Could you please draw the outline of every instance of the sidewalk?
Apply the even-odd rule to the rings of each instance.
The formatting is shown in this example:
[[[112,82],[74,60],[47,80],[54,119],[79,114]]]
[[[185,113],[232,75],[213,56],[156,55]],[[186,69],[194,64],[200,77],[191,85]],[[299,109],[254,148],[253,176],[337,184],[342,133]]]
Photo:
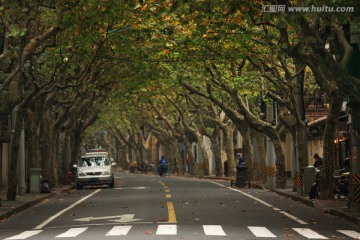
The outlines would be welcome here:
[[[288,186],[284,189],[276,189],[270,190],[276,193],[292,199],[298,201],[327,213],[340,217],[353,222],[360,225],[360,209],[351,208],[350,210],[348,207],[348,199],[337,199],[325,200],[315,199],[311,200],[308,196],[300,194],[301,193],[294,192],[292,186]]]
[[[65,192],[72,188],[70,187],[72,186],[62,186],[52,190],[51,193],[27,193],[20,195],[17,196],[15,201],[7,201],[7,192],[5,191],[1,191],[0,194],[1,199],[0,214],[0,221],[1,221],[19,212],[24,210],[45,200],[53,197],[57,195]]]

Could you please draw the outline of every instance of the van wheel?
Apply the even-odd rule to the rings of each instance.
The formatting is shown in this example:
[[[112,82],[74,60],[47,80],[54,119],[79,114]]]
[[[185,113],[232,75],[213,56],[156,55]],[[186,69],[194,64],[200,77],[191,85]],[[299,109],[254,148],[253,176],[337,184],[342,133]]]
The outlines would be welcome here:
[[[114,185],[114,180],[113,178],[110,184],[109,183],[109,188],[114,188],[115,183]]]
[[[78,190],[80,190],[84,187],[81,185],[76,183],[76,189]]]

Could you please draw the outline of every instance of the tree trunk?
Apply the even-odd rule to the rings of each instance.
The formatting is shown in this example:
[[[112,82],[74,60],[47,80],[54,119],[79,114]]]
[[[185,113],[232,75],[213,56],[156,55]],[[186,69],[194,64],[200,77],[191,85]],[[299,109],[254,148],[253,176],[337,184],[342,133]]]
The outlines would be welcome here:
[[[196,133],[200,149],[203,157],[204,165],[204,173],[207,177],[209,174],[209,161],[210,156],[209,156],[207,151],[206,148],[204,141],[204,136],[199,133]],[[213,144],[212,142],[211,144]]]
[[[243,138],[243,156],[242,156],[245,161],[245,163],[248,168],[248,179],[252,179],[253,177],[254,164],[253,161],[253,148],[251,140],[250,128],[246,121],[243,121],[239,124],[241,125],[241,129],[239,129],[240,132]]]
[[[52,136],[52,146],[51,150],[52,152],[51,157],[52,155],[51,162],[53,176],[52,179],[52,187],[58,187],[59,183],[59,161],[59,157],[57,153],[59,141],[57,131],[54,130]]]
[[[42,174],[43,178],[48,180],[49,181],[51,185],[55,183],[54,178],[53,171],[52,158],[53,136],[53,130],[51,122],[50,112],[46,111],[47,112],[44,112],[41,119],[40,144],[41,155],[42,169]]]
[[[329,199],[333,198],[333,187],[332,183],[333,171],[333,164],[335,161],[335,145],[334,141],[337,137],[336,131],[337,129],[337,125],[339,117],[341,111],[341,107],[344,99],[342,93],[338,90],[333,92],[330,98],[330,107],[326,122],[324,134],[324,147],[323,145],[324,150],[323,163],[320,176],[321,176],[320,181],[320,186],[322,190],[320,198],[325,199]]]
[[[71,158],[70,163],[71,161],[70,167],[72,170],[72,165],[77,164],[77,163],[81,156],[80,152],[81,144],[82,138],[83,140],[82,131],[79,129],[81,128],[74,128],[70,138],[71,140]]]
[[[133,148],[135,155],[136,160],[138,168],[141,166],[142,158],[141,148],[136,147],[138,148]]]
[[[285,158],[284,153],[282,147],[280,136],[277,134],[275,137],[274,135],[272,139],[274,147],[276,156],[276,162],[275,160],[277,170],[276,173],[276,184],[278,188],[285,188],[286,186],[286,182],[285,163]]]
[[[26,117],[26,139],[26,145],[28,168],[40,168],[41,166],[40,159],[41,159],[40,155],[39,140],[39,135],[38,120],[36,119],[36,115],[32,110],[28,109]]]
[[[256,131],[252,131],[253,133],[255,143],[254,154],[254,163],[258,165],[258,176],[257,180],[265,184],[267,181],[267,177],[266,158],[265,137],[265,135],[261,133]]]
[[[233,177],[236,176],[236,166],[234,152],[234,145],[233,136],[235,128],[234,128],[232,124],[231,124],[225,129],[223,129],[223,133],[225,148],[226,153],[227,157],[228,165],[228,175],[229,177]]]
[[[296,169],[296,173],[293,177],[293,182],[294,190],[296,187],[296,191],[299,191],[297,181],[297,174],[300,174],[300,179],[302,179],[303,169],[308,165],[307,136],[307,129],[305,125],[306,118],[305,114],[304,91],[304,73],[305,65],[297,61],[295,63],[296,70],[299,74],[295,78],[296,83],[294,87],[294,96],[296,104],[296,107],[299,118],[302,122],[296,121],[295,132],[291,130],[292,138],[296,141],[293,141],[294,145],[293,148],[295,152],[298,169]]]
[[[304,178],[303,177],[303,169],[308,165],[307,146],[308,142],[307,141],[307,128],[299,124],[295,126],[295,131],[291,132],[293,140],[293,148],[295,152],[296,161],[297,165],[295,169],[296,169],[296,172],[293,177],[293,181],[294,191],[298,191],[302,189],[297,189],[297,185],[298,177],[296,173],[300,174],[300,179]]]
[[[178,143],[179,142],[175,141],[173,142],[172,143],[172,156],[174,164],[174,170],[177,175],[182,176],[184,172],[183,171],[184,167],[183,166],[183,161],[182,161],[180,153],[178,147]]]
[[[216,176],[222,176],[223,172],[223,165],[221,159],[221,142],[220,133],[221,131],[219,127],[215,127],[213,132],[211,136],[211,145],[212,149],[215,159],[215,172]]]
[[[69,171],[68,164],[68,146],[69,148],[68,141],[67,133],[66,131],[62,131],[59,133],[58,142],[58,148],[57,153],[59,161],[59,165],[60,167],[58,172],[59,176],[59,183],[65,185],[67,182],[67,177],[66,179],[67,173],[68,169]]]
[[[187,151],[187,153],[189,156],[190,160],[189,173],[190,175],[194,175],[195,171],[194,172],[195,168],[195,155],[193,149],[192,151],[191,143],[189,142],[184,142],[185,147]]]
[[[188,141],[183,139],[184,144],[190,159],[190,166],[188,166],[189,168],[189,173],[190,175],[194,175],[195,163],[195,157],[194,152],[193,152],[191,143]]]
[[[16,113],[15,121],[15,125],[12,142],[10,165],[9,170],[8,183],[7,200],[10,201],[16,201],[18,176],[17,177],[18,160],[20,145],[20,138],[22,127],[24,115],[24,110],[20,107],[18,107],[18,111]]]

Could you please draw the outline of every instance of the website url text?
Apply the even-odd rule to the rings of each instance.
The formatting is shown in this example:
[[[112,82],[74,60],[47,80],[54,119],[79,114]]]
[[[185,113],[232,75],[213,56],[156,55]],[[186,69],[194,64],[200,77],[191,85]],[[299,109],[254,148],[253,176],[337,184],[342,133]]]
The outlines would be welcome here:
[[[284,12],[293,13],[309,13],[313,12],[318,13],[330,13],[334,12],[335,13],[339,13],[354,12],[354,7],[333,7],[324,5],[322,6],[313,6],[315,5],[309,6],[296,6],[276,5],[264,5],[262,9],[262,12],[275,13],[280,13],[278,12],[286,13]]]

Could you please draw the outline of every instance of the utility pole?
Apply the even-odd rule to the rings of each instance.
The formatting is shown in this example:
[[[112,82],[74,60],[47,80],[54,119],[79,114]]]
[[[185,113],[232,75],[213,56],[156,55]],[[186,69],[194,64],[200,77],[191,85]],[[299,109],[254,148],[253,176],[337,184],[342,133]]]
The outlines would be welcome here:
[[[276,168],[275,159],[275,157],[276,159],[274,146],[272,140],[268,137],[266,137],[267,165],[267,187],[270,189],[275,189],[276,187]],[[266,112],[266,116],[267,122],[271,123],[272,124],[274,120],[274,103],[272,99],[270,106],[267,107]]]
[[[18,190],[19,194],[24,194],[26,191],[26,173],[25,154],[25,137],[24,120],[22,120],[20,138],[18,158],[18,180],[19,178],[18,186]]]

